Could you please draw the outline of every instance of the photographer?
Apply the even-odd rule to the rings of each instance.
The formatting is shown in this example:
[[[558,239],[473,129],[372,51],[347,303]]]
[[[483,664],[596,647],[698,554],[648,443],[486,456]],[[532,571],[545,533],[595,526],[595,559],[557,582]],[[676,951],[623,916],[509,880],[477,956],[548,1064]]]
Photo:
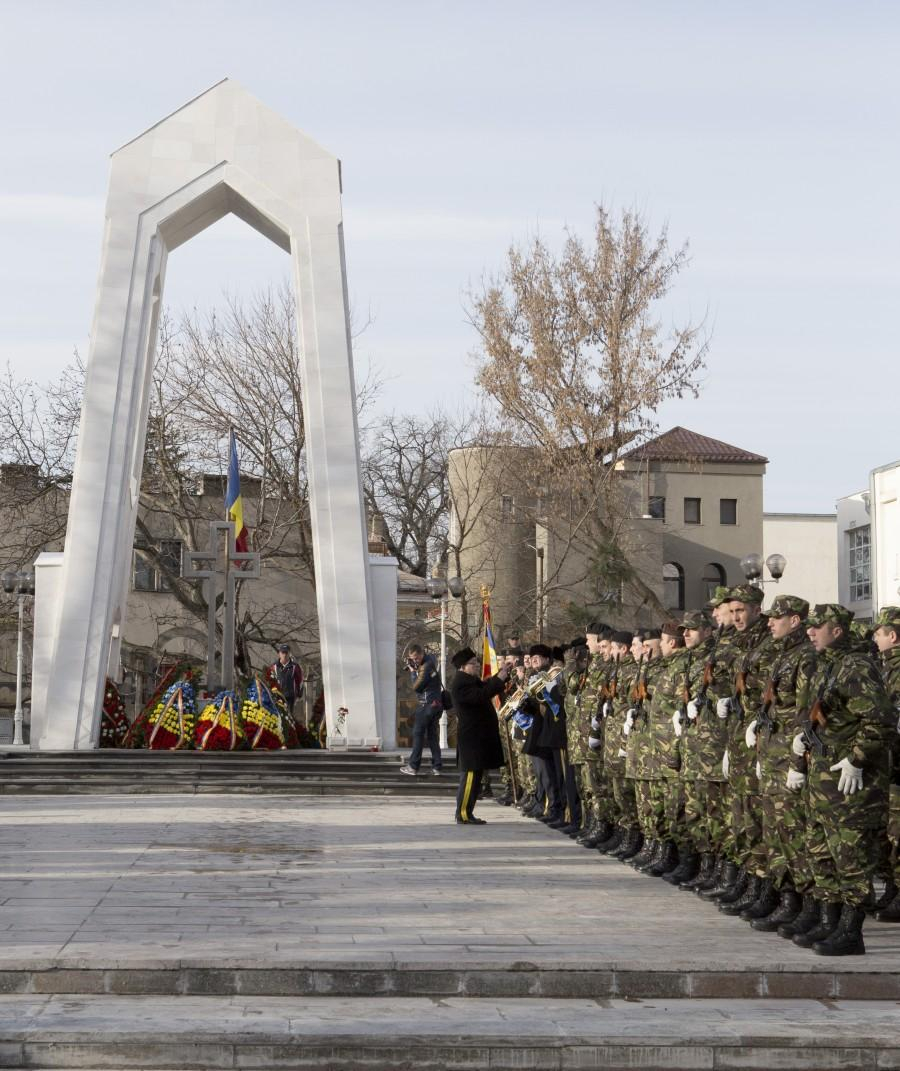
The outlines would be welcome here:
[[[443,686],[434,657],[426,653],[420,645],[414,645],[410,647],[407,663],[413,689],[419,698],[414,714],[413,737],[413,747],[407,763],[400,767],[400,773],[412,776],[417,775],[421,762],[424,745],[427,741],[431,754],[432,776],[440,774],[442,762],[439,740],[439,723],[443,708],[441,697]]]

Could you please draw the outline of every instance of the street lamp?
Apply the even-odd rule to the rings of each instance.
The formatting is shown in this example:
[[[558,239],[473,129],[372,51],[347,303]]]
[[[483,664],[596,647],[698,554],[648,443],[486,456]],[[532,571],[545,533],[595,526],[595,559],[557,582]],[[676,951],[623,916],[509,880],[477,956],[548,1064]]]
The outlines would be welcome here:
[[[14,731],[13,746],[24,746],[23,725],[24,715],[22,703],[24,654],[23,647],[24,623],[24,607],[26,598],[33,598],[35,589],[34,572],[7,570],[0,575],[0,583],[7,594],[16,594],[18,602],[18,633],[16,683],[16,702],[14,714]]]
[[[426,579],[426,588],[433,601],[440,604],[440,676],[442,688],[446,688],[446,624],[448,601],[448,592],[455,598],[459,598],[463,594],[465,586],[462,577],[454,576],[448,580],[438,577],[431,577]],[[448,748],[448,718],[447,711],[442,711],[439,727],[439,745],[443,748]]]
[[[778,553],[770,554],[763,563],[762,555],[755,553],[750,553],[741,560],[741,567],[747,581],[754,586],[761,586],[766,583],[778,583],[784,574],[787,562],[784,556]],[[764,564],[771,575],[771,580],[763,579],[763,568]]]

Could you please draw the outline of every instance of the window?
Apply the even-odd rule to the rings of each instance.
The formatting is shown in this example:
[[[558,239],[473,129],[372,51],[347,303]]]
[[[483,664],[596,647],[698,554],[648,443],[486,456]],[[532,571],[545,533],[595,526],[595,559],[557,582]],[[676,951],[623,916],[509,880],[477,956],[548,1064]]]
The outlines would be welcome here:
[[[506,495],[501,495],[501,519],[507,521],[511,519],[513,514],[513,500],[512,496]]]
[[[164,592],[170,590],[170,586],[163,573],[154,566],[147,554],[147,546],[139,544],[135,546],[133,554],[133,587],[134,591],[155,592]],[[159,556],[174,576],[180,576],[182,544],[181,540],[161,540],[159,546]]]
[[[666,500],[664,496],[650,496],[648,502],[648,515],[653,518],[660,519],[665,523],[666,511]]]
[[[681,566],[676,563],[666,563],[663,568],[664,600],[665,607],[670,610],[684,610],[684,572]]]
[[[724,498],[720,500],[720,525],[737,525],[737,499]]]
[[[701,498],[686,498],[684,500],[684,524],[701,524]]]
[[[870,566],[870,526],[866,525],[848,532],[848,558],[851,602],[868,601],[871,597]]]
[[[705,567],[702,579],[703,588],[705,592],[705,597],[707,601],[713,598],[717,587],[727,585],[726,573],[723,567],[716,563],[708,563]]]

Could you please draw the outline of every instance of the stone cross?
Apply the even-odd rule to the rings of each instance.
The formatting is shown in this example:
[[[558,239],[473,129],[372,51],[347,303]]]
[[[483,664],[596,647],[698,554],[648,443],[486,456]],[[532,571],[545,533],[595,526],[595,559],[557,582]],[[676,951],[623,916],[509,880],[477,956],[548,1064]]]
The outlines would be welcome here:
[[[184,553],[181,574],[184,579],[203,579],[208,607],[207,667],[207,690],[213,694],[221,688],[231,690],[234,686],[234,661],[236,585],[239,580],[260,579],[260,555],[255,552],[239,552],[234,550],[234,524],[228,522],[210,522],[208,549]],[[219,576],[224,576],[223,631],[220,685],[216,675],[216,604]],[[219,567],[223,532],[225,536],[224,568]]]

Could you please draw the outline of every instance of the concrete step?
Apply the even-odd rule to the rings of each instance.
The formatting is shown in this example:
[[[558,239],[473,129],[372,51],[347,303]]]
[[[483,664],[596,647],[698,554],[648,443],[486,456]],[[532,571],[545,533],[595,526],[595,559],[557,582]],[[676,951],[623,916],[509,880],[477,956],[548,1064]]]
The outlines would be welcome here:
[[[7,1068],[221,1069],[225,1068],[328,1069],[332,1071],[426,1071],[600,1068],[755,1069],[895,1068],[899,1066],[900,1026],[895,1006],[889,1002],[690,1000],[512,1000],[457,998],[436,1001],[423,997],[382,998],[154,997],[83,996],[78,998],[10,996],[0,999],[0,1065]]]
[[[401,797],[443,798],[456,795],[456,785],[452,779],[399,778],[395,781],[378,781],[366,779],[338,779],[319,777],[280,779],[266,778],[237,780],[232,778],[203,779],[172,776],[157,779],[144,777],[134,780],[96,776],[47,778],[37,775],[19,780],[7,779],[0,781],[0,795],[86,795],[259,794],[310,796],[315,795],[389,795]]]

